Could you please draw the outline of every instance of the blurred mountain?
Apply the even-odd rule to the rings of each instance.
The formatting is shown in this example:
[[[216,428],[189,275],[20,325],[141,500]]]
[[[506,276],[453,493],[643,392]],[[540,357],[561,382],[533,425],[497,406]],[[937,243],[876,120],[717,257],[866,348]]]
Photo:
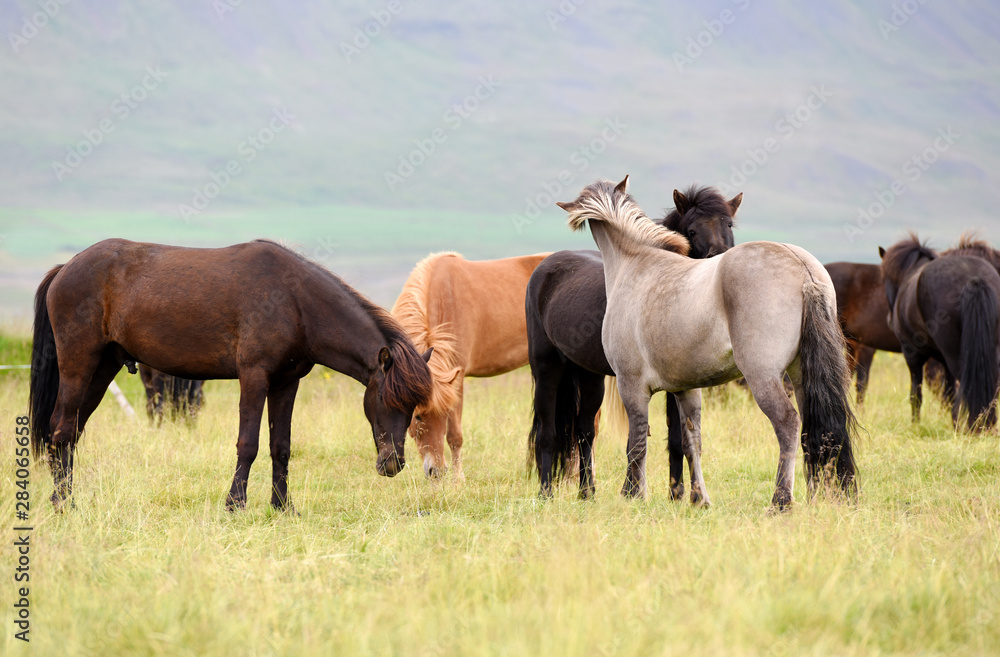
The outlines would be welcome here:
[[[409,212],[442,213],[441,222],[426,221],[430,250],[463,247],[469,257],[504,255],[478,239],[486,221],[511,253],[590,244],[569,234],[554,200],[569,200],[592,179],[631,176],[632,192],[652,216],[670,206],[672,189],[697,182],[745,192],[737,240],[776,239],[799,243],[823,259],[877,260],[876,245],[887,244],[912,227],[944,247],[964,228],[979,227],[988,239],[1000,236],[993,210],[1000,200],[1000,6],[994,3],[858,2],[817,3],[729,1],[683,2],[468,2],[442,7],[400,0],[365,3],[292,1],[262,5],[236,0],[101,2],[0,1],[0,21],[9,42],[0,52],[0,235],[0,266],[15,267],[20,257],[54,257],[115,233],[192,244],[217,244],[244,238],[243,221],[269,235],[309,242],[351,223],[353,209],[385,211],[398,222]],[[380,232],[357,243],[359,251],[393,248],[392,226],[374,221]],[[99,231],[69,230],[74,212],[91,217],[107,215]]]

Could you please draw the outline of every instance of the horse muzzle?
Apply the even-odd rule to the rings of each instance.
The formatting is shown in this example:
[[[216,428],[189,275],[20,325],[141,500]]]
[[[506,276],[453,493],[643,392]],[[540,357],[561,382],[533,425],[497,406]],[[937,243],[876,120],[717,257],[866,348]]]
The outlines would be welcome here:
[[[376,462],[376,470],[378,474],[383,476],[392,477],[399,473],[405,466],[405,458],[401,455],[397,455],[394,449],[390,448],[380,452]]]

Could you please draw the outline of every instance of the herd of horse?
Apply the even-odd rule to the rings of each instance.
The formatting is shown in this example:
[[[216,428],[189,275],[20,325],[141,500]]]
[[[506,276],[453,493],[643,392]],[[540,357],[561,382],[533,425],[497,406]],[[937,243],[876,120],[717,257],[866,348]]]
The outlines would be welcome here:
[[[468,261],[452,251],[430,255],[415,266],[391,312],[379,308],[327,269],[265,239],[218,249],[195,249],[109,239],[96,244],[46,273],[36,293],[29,404],[33,448],[51,464],[56,509],[71,501],[74,451],[88,420],[121,366],[138,367],[147,391],[149,417],[161,423],[164,413],[192,419],[202,403],[205,379],[239,379],[240,389],[237,463],[225,507],[244,508],[248,474],[257,454],[264,403],[268,405],[273,508],[295,512],[287,491],[292,415],[299,380],[320,363],[365,385],[364,406],[376,450],[376,472],[392,477],[405,466],[404,436],[413,437],[427,477],[444,475],[447,440],[453,477],[462,478],[464,378],[493,376],[529,365],[534,385],[527,457],[538,473],[540,497],[551,497],[556,481],[578,471],[580,498],[595,495],[592,451],[601,416],[627,419],[626,476],[621,492],[629,498],[647,495],[645,467],[651,394],[666,391],[671,498],[684,497],[684,460],[688,465],[692,504],[711,504],[701,465],[701,389],[743,378],[774,430],[780,448],[772,507],[781,510],[791,505],[798,448],[802,446],[809,497],[828,489],[851,499],[857,491],[853,441],[857,428],[849,393],[851,369],[857,371],[857,403],[862,404],[873,355],[878,349],[902,353],[910,371],[912,419],[919,420],[924,369],[934,367],[955,422],[975,431],[995,428],[1000,351],[1000,252],[966,235],[954,249],[937,254],[913,235],[881,252],[882,265],[839,262],[826,265],[795,245],[760,241],[735,245],[733,225],[743,194],[728,200],[708,186],[673,192],[674,209],[657,221],[650,219],[627,191],[628,176],[619,183],[597,180],[572,201],[560,203],[572,230],[589,228],[599,250],[562,251],[488,261]]]

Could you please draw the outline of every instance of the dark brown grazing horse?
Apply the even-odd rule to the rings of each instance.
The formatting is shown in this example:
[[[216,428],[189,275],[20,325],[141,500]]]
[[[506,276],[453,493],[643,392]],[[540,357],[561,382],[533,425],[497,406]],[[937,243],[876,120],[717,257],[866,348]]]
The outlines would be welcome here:
[[[187,379],[172,376],[151,368],[143,364],[138,364],[138,371],[144,386],[147,398],[146,411],[151,421],[161,426],[166,411],[168,419],[174,420],[182,418],[189,421],[194,421],[204,400],[203,381]]]
[[[605,391],[605,376],[615,376],[604,352],[602,331],[607,301],[603,261],[598,250],[560,251],[545,259],[533,273],[528,284],[525,306],[526,310],[530,367],[534,383],[533,419],[529,437],[529,463],[533,459],[540,478],[540,496],[551,496],[553,481],[563,477],[574,448],[580,453],[580,498],[588,498],[594,494],[594,477],[591,453],[595,433],[594,422]],[[728,201],[712,188],[691,186],[686,192],[674,191],[675,208],[657,223],[686,236],[690,245],[689,258],[706,258],[725,252],[734,245],[733,221],[742,199],[742,193]],[[680,416],[674,395],[667,393],[667,410],[672,498],[680,499],[684,492]]]
[[[263,406],[268,403],[272,468],[272,507],[294,512],[287,491],[287,469],[290,450],[291,417],[299,380],[319,363],[356,379],[365,386],[364,406],[378,454],[375,468],[380,475],[393,476],[404,467],[404,439],[414,408],[428,399],[431,383],[426,361],[430,354],[419,355],[396,321],[329,271],[272,242],[260,241],[214,249],[194,249],[109,239],[98,243],[48,272],[36,292],[29,412],[35,454],[47,453],[55,484],[52,502],[60,510],[72,493],[73,452],[80,435],[121,365],[138,361],[171,375],[194,379],[238,379],[241,387],[236,470],[225,506],[230,509],[245,507],[248,472],[257,454]]]
[[[868,384],[871,364],[876,350],[883,350],[897,353],[901,351],[899,340],[888,324],[889,308],[880,265],[846,262],[833,262],[825,265],[836,290],[838,317],[847,342],[849,364],[857,375],[856,387],[857,403],[862,405]]]
[[[953,255],[941,257],[911,234],[909,238],[880,251],[887,298],[891,308],[890,323],[900,341],[911,376],[911,407],[913,420],[918,422],[922,400],[921,390],[924,365],[931,356],[944,364],[946,388],[953,391],[958,380],[958,394],[952,409],[953,421],[958,424],[961,406],[968,410],[967,427],[975,431],[996,426],[996,404],[1000,374],[1000,275],[990,263],[977,256]]]

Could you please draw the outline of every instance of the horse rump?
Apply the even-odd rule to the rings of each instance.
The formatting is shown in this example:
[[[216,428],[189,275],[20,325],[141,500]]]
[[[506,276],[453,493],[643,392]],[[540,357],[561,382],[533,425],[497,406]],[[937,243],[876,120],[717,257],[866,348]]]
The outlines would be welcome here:
[[[970,430],[982,430],[996,426],[996,404],[998,381],[998,365],[997,358],[1000,318],[997,307],[1000,303],[994,290],[979,278],[971,281],[963,291],[960,303],[962,328],[960,342],[960,361],[961,365],[959,394],[968,412],[968,426]]]
[[[815,493],[817,485],[830,479],[830,470],[835,468],[837,480],[842,490],[850,496],[856,494],[856,467],[852,447],[852,435],[856,430],[856,420],[849,404],[850,377],[845,352],[845,340],[836,317],[831,314],[824,290],[817,283],[810,281],[803,285],[803,319],[800,350],[800,363],[803,405],[800,411],[802,422],[802,444],[805,460],[807,482],[811,493]]]

